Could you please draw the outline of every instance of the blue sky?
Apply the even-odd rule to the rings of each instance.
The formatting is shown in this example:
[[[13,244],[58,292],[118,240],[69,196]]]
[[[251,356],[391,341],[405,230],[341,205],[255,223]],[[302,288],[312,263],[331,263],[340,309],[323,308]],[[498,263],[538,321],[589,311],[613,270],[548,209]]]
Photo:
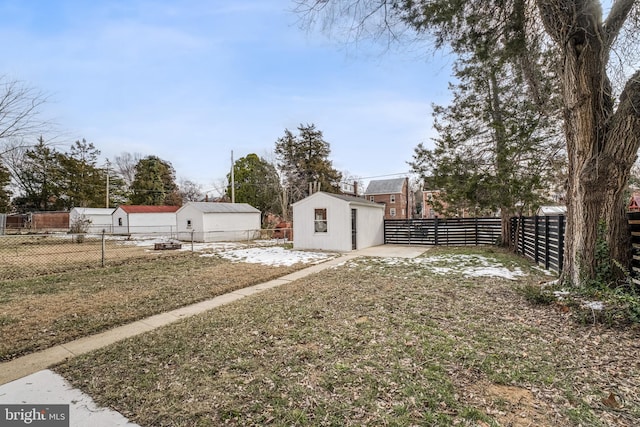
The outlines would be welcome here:
[[[420,142],[429,143],[432,133],[431,103],[446,103],[450,64],[425,52],[407,52],[364,43],[346,46],[322,33],[301,30],[289,0],[82,1],[62,0],[0,0],[0,36],[3,40],[0,73],[23,82],[51,95],[43,113],[58,123],[59,140],[70,144],[82,137],[95,144],[105,158],[112,159],[123,152],[156,155],[173,163],[178,178],[199,182],[205,190],[221,183],[229,169],[232,149],[236,159],[252,152],[271,160],[275,142],[287,128],[293,130],[300,124],[314,123],[331,145],[331,158],[335,168],[364,178],[406,172],[415,146]]]

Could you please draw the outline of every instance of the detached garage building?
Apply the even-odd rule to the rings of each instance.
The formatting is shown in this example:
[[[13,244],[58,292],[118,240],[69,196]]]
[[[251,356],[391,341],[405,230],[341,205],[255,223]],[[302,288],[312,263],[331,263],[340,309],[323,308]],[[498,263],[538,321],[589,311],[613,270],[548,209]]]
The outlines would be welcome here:
[[[293,204],[293,215],[294,249],[312,249],[344,252],[384,244],[384,205],[368,201],[362,198],[322,192],[318,192]]]
[[[176,211],[180,208],[177,206],[158,206],[136,205],[121,205],[112,213],[113,234],[124,234],[128,235],[133,234],[160,233],[172,234],[176,232]]]
[[[97,208],[75,207],[69,211],[69,223],[71,228],[76,222],[83,221],[88,221],[86,232],[91,233],[101,233],[103,230],[110,234],[112,227],[112,214],[115,210],[112,208]]]
[[[184,241],[204,242],[229,241],[243,241],[255,239],[260,235],[261,223],[261,211],[245,203],[188,202],[177,211],[178,239]]]

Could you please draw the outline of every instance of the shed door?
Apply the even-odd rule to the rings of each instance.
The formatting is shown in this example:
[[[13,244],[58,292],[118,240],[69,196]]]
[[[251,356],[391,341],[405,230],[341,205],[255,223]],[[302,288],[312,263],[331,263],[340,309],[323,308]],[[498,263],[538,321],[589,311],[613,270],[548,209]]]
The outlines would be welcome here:
[[[351,209],[351,224],[352,246],[352,250],[356,250],[357,248],[357,210],[355,209]]]

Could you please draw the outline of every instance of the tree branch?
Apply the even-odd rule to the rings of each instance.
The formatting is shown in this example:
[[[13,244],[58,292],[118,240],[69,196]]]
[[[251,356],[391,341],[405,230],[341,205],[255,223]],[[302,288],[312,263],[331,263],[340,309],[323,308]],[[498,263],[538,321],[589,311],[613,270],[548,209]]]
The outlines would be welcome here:
[[[610,48],[617,38],[630,12],[634,5],[635,0],[618,0],[613,2],[613,5],[607,18],[603,25],[605,37],[605,44],[607,48]]]
[[[628,80],[620,97],[620,102],[616,111],[611,118],[611,125],[608,134],[607,143],[605,147],[605,153],[607,157],[617,162],[624,162],[628,164],[629,169],[634,162],[640,145],[640,71],[638,71]]]

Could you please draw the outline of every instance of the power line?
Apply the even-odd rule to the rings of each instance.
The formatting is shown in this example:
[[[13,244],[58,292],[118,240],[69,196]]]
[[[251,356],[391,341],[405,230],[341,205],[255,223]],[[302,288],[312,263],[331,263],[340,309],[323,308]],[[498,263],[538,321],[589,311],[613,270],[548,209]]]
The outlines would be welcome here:
[[[361,177],[358,179],[369,179],[386,177],[393,176],[403,175],[404,176],[409,175],[412,173],[409,171],[405,172],[403,172],[392,174],[381,175],[365,177]]]

